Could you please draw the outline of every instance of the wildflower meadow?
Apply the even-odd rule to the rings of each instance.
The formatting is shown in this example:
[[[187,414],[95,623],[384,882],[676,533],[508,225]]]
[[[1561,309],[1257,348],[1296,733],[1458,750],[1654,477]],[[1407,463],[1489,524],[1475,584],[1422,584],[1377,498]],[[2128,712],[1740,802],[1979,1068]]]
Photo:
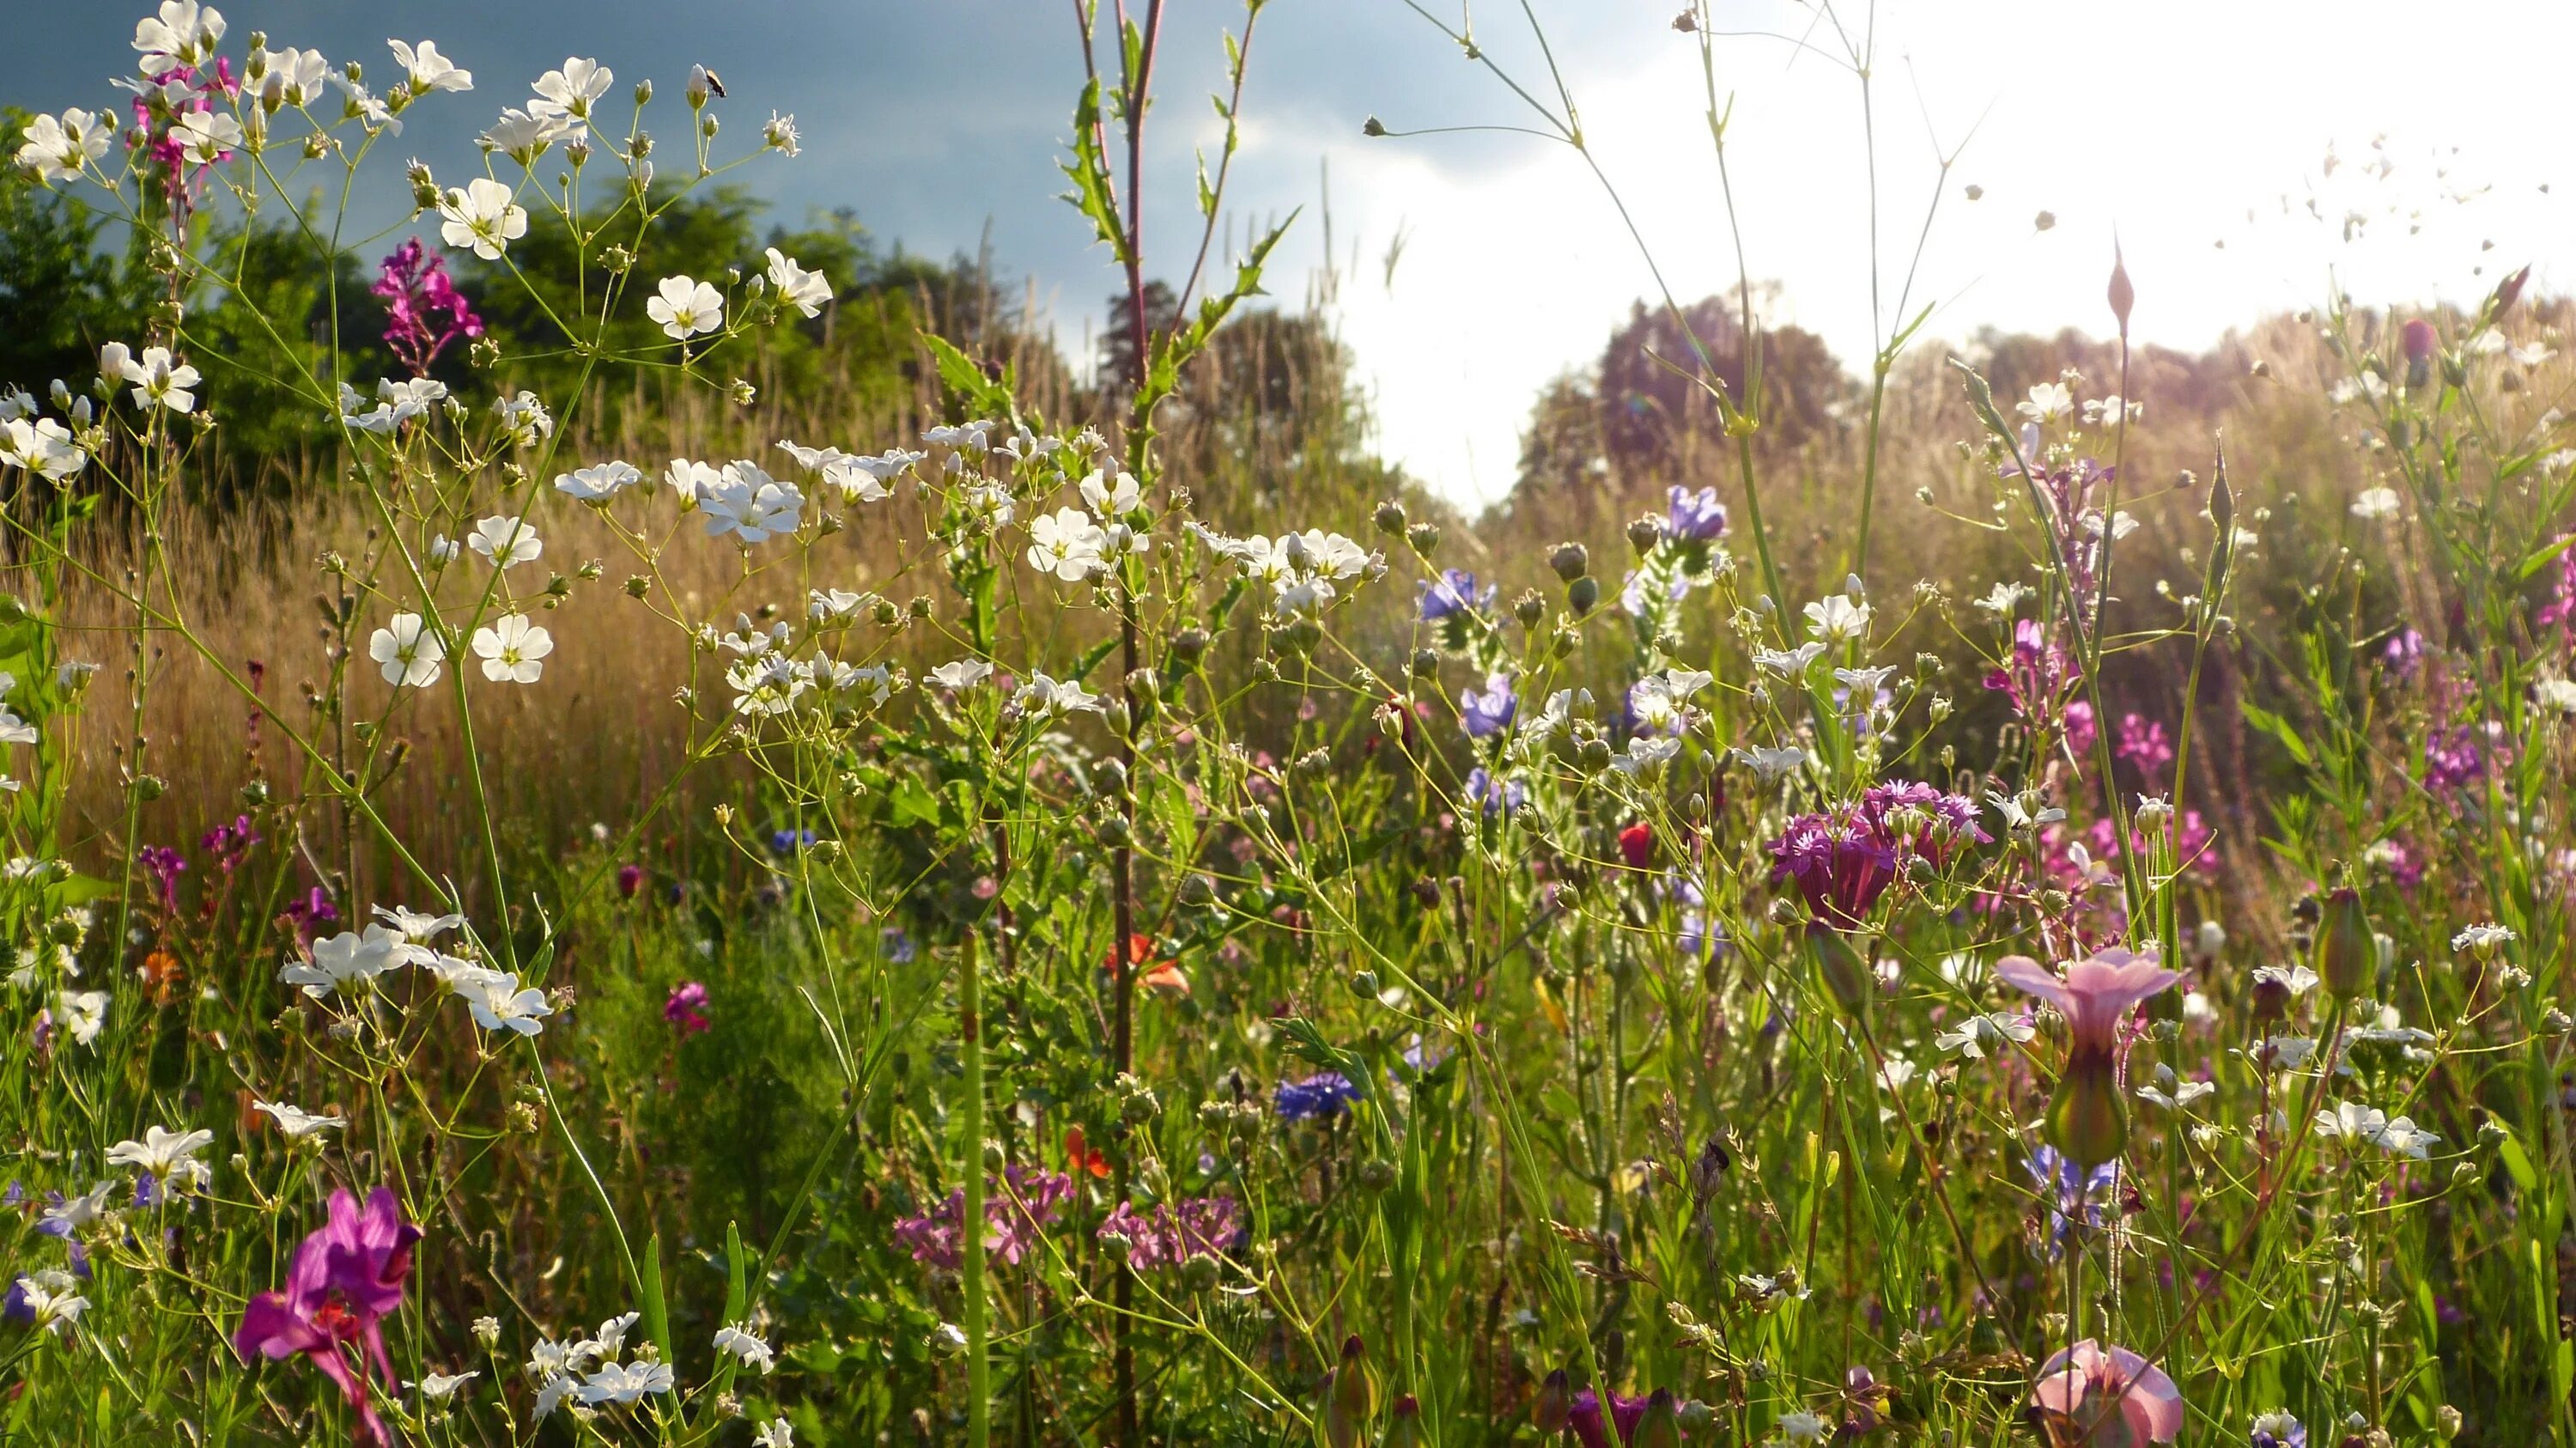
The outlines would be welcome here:
[[[737,182],[847,139],[772,108],[758,73],[641,75],[612,49],[554,61],[469,32],[332,56],[161,0],[88,107],[9,114],[0,221],[13,257],[53,259],[0,394],[0,926],[0,1439],[23,1444],[1357,1445],[2520,1445],[2576,1441],[2568,911],[2576,892],[2576,438],[2562,303],[2516,260],[2464,307],[2334,293],[2200,361],[2131,342],[2155,277],[2104,254],[2099,308],[2056,348],[1936,343],[1899,254],[1878,352],[1851,376],[1775,318],[1755,275],[1702,303],[1651,291],[1611,356],[1655,410],[1542,404],[1509,502],[1474,515],[1376,460],[1321,299],[1283,304],[1273,248],[1311,215],[1243,229],[1225,203],[1280,0],[1234,11],[1214,100],[1160,89],[1165,0],[1045,7],[1088,79],[1061,104],[1062,221],[1122,278],[1098,366],[1077,368],[988,275],[891,259],[846,227],[755,229]],[[1568,82],[1501,62],[1425,0],[1425,53],[1484,68],[1522,143],[1591,155]],[[1706,184],[1728,185],[1731,42],[1712,0],[1690,0],[1665,33],[1707,76]],[[1197,191],[1164,189],[1138,160],[1149,125],[1196,138]],[[404,121],[471,109],[478,145],[413,150]],[[1868,84],[1867,31],[1835,22],[1805,42]],[[1581,25],[1583,6],[1530,6],[1483,23]],[[1731,241],[1639,234],[1641,278],[1668,249]],[[1373,144],[1437,143],[1370,117]]]

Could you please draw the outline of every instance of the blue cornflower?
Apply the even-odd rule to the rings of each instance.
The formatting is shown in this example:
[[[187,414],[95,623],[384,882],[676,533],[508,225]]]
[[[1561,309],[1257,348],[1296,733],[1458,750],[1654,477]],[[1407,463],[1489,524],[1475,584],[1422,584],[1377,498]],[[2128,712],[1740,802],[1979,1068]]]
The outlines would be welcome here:
[[[1435,622],[1459,613],[1477,611],[1491,606],[1496,594],[1496,587],[1488,585],[1479,593],[1477,576],[1470,570],[1452,568],[1444,570],[1438,579],[1418,581],[1420,617],[1424,622]]]
[[[1459,698],[1463,726],[1468,736],[1481,738],[1496,734],[1509,727],[1516,715],[1517,699],[1508,676],[1497,673],[1488,676],[1484,690],[1462,689]]]
[[[1327,1071],[1293,1082],[1281,1081],[1276,1091],[1276,1109],[1282,1120],[1293,1121],[1337,1116],[1362,1095],[1359,1088],[1340,1073]]]

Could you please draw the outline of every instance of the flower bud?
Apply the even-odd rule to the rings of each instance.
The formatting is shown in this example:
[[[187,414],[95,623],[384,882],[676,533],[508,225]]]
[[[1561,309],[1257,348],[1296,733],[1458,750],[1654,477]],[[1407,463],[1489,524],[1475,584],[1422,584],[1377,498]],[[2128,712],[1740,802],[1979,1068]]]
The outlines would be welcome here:
[[[1681,1439],[1674,1395],[1669,1388],[1657,1388],[1650,1396],[1643,1415],[1630,1440],[1631,1448],[1680,1448]]]
[[[1327,1448],[1358,1448],[1374,1415],[1374,1385],[1366,1365],[1364,1344],[1356,1333],[1347,1337],[1341,1349],[1339,1364],[1327,1379],[1322,1419]]]
[[[1549,555],[1549,564],[1562,580],[1571,583],[1586,576],[1589,570],[1587,549],[1580,542],[1566,542],[1558,545]]]
[[[1427,560],[1436,552],[1440,537],[1440,530],[1434,525],[1427,523],[1414,523],[1405,530],[1406,540],[1417,555]]]
[[[1378,504],[1373,515],[1375,526],[1383,533],[1390,537],[1400,537],[1405,535],[1408,525],[1407,511],[1399,501],[1388,499]]]
[[[1865,1008],[1870,994],[1868,969],[1858,953],[1841,932],[1824,923],[1810,921],[1805,936],[1806,949],[1815,970],[1837,1002],[1847,1011],[1858,1014]]]
[[[2122,334],[2127,335],[2135,295],[2134,287],[2125,269],[2124,261],[2115,241],[2115,263],[2108,287],[2108,301]]]
[[[1542,1437],[1552,1437],[1565,1431],[1569,1423],[1572,1397],[1568,1375],[1565,1369],[1559,1367],[1546,1376],[1533,1402],[1532,1423]]]
[[[1534,590],[1526,590],[1514,601],[1514,615],[1524,627],[1535,627],[1544,616],[1546,607],[1544,598]]]
[[[2126,1108],[2118,1087],[2116,1060],[2107,1052],[2080,1046],[2072,1053],[2047,1110],[2045,1124],[2047,1137],[2066,1157],[2088,1170],[2116,1160],[2127,1142],[2128,1128]]]
[[[1664,520],[1654,515],[1644,515],[1631,522],[1627,529],[1627,536],[1634,550],[1641,555],[1651,552],[1662,540],[1664,533]]]
[[[2326,897],[2315,933],[2314,969],[2330,995],[2348,1001],[2368,993],[2374,983],[2377,954],[2371,924],[2357,891],[2348,886],[2337,888]]]
[[[1598,603],[1600,594],[1600,580],[1586,576],[1575,580],[1570,584],[1567,595],[1569,608],[1578,616],[1589,614]]]
[[[2401,333],[2401,347],[2406,360],[2406,385],[2409,390],[2421,389],[2429,382],[2433,363],[2438,349],[2438,337],[2431,323],[2421,318],[2413,318],[2404,324]]]

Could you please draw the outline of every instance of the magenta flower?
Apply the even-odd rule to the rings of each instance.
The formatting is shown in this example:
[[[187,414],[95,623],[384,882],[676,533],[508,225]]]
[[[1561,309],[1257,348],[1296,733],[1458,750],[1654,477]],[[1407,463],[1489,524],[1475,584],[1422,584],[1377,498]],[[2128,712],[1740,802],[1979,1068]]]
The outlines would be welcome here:
[[[1137,1214],[1129,1203],[1121,1201],[1095,1232],[1099,1238],[1122,1237],[1129,1243],[1129,1263],[1140,1271],[1181,1264],[1194,1257],[1219,1255],[1236,1247],[1243,1235],[1240,1204],[1231,1197],[1207,1197],[1156,1205],[1149,1214]]]
[[[999,1182],[988,1179],[983,1245],[987,1253],[1014,1265],[1022,1261],[1076,1193],[1071,1176],[1015,1164],[1006,1168]],[[953,1191],[928,1212],[896,1220],[893,1230],[897,1243],[905,1247],[917,1261],[953,1271],[962,1266],[963,1188]]]
[[[427,255],[417,236],[380,261],[380,277],[370,290],[387,303],[386,343],[416,376],[424,375],[441,351],[457,339],[475,340],[483,335],[486,328],[445,269],[444,257]]]
[[[710,1028],[711,1022],[702,1010],[708,1001],[708,991],[701,982],[687,981],[673,988],[669,994],[662,1012],[665,1020],[678,1029],[683,1036],[704,1032]]]
[[[2185,1413],[2180,1391],[2170,1376],[2127,1348],[2101,1345],[2089,1337],[2055,1354],[2044,1365],[2033,1395],[2036,1406],[2075,1429],[2075,1437],[2057,1439],[2098,1448],[2119,1448],[2175,1441],[2184,1425]]]
[[[1612,1391],[1607,1394],[1609,1422],[1605,1424],[1601,1395],[1589,1388],[1575,1394],[1566,1425],[1584,1448],[1611,1448],[1610,1430],[1615,1430],[1617,1442],[1622,1445],[1630,1444],[1650,1400],[1644,1395],[1629,1397]]]
[[[285,1292],[263,1292],[250,1300],[233,1341],[245,1363],[257,1355],[277,1362],[302,1354],[336,1385],[361,1417],[361,1436],[383,1446],[393,1441],[369,1398],[364,1378],[369,1363],[382,1375],[387,1393],[398,1393],[401,1385],[381,1338],[380,1320],[400,1307],[420,1228],[404,1221],[393,1192],[380,1185],[371,1192],[363,1211],[351,1191],[338,1189],[329,1200],[326,1224],[307,1236],[297,1250]]]

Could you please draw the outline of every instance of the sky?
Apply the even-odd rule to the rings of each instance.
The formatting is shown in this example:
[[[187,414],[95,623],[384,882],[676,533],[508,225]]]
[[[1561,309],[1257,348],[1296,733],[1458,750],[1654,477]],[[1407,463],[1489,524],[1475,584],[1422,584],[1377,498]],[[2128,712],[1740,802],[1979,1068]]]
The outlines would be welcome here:
[[[2576,5],[2540,0],[2168,0],[2156,6],[2056,0],[1853,0],[1829,12],[1791,0],[1731,0],[1717,7],[1716,85],[1727,123],[1733,225],[1710,136],[1699,46],[1670,25],[1682,0],[1529,0],[1550,48],[1542,55],[1518,0],[1475,5],[1476,61],[1403,0],[1268,0],[1253,34],[1242,143],[1226,206],[1233,236],[1298,213],[1268,275],[1280,305],[1303,305],[1332,267],[1331,312],[1367,383],[1380,451],[1470,507],[1508,491],[1531,401],[1555,377],[1592,359],[1637,299],[1705,297],[1746,271],[1781,288],[1774,318],[1813,328],[1860,371],[1897,317],[1934,307],[1925,338],[1961,340],[1981,328],[2110,330],[2103,295],[2115,238],[2138,288],[2134,336],[2196,349],[2263,315],[2318,303],[2337,287],[2364,303],[2472,301],[2525,260],[2542,288],[2576,284],[2576,178],[2555,189],[2562,57],[2576,50]],[[846,205],[882,244],[941,258],[984,242],[1077,350],[1120,282],[1056,172],[1082,70],[1069,0],[236,0],[224,49],[238,57],[251,33],[364,63],[379,87],[395,74],[384,40],[429,38],[476,77],[473,92],[421,101],[397,147],[449,177],[476,168],[472,138],[538,74],[577,54],[662,85],[665,137],[683,140],[677,94],[693,61],[722,74],[727,141],[749,147],[772,109],[797,116],[805,153],[737,171],[785,223]],[[1171,0],[1147,135],[1148,270],[1181,272],[1196,241],[1194,155],[1222,135],[1206,97],[1222,80],[1221,30],[1240,30],[1240,6]],[[0,101],[40,109],[102,105],[110,76],[128,72],[138,0],[86,0],[22,15],[0,60]],[[1371,115],[1393,130],[1547,125],[1504,78],[1562,112],[1547,56],[1576,104],[1590,158],[1557,140],[1502,130],[1369,138]],[[1454,31],[1461,0],[1418,0]]]

